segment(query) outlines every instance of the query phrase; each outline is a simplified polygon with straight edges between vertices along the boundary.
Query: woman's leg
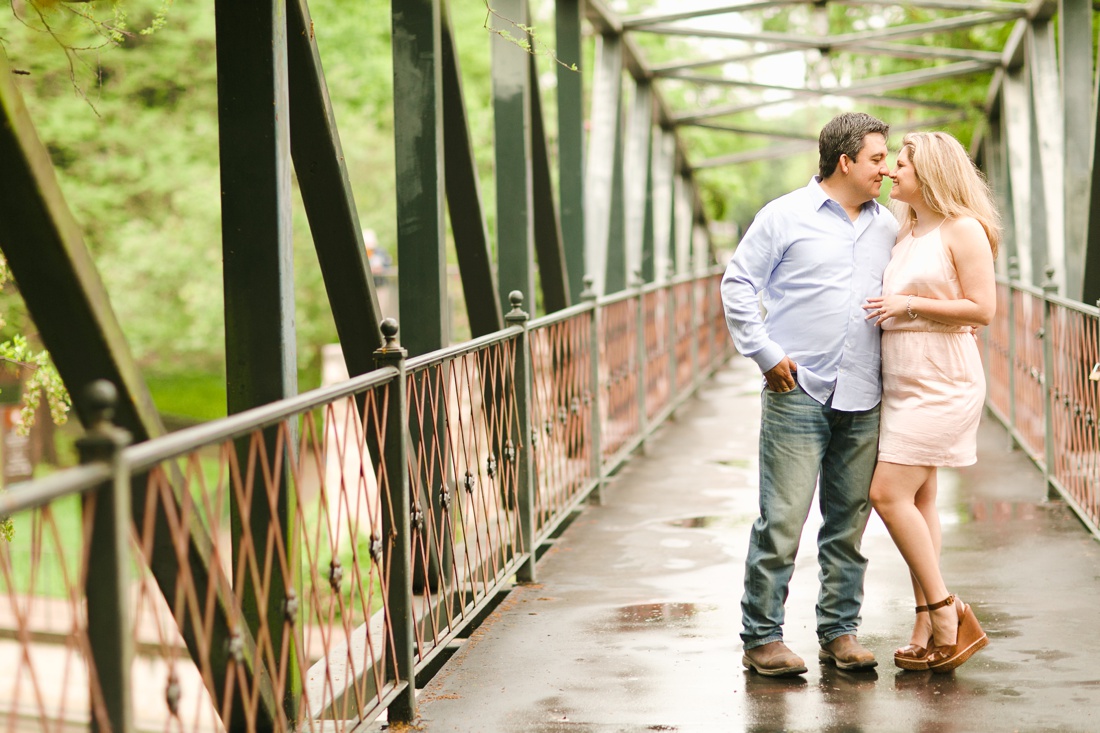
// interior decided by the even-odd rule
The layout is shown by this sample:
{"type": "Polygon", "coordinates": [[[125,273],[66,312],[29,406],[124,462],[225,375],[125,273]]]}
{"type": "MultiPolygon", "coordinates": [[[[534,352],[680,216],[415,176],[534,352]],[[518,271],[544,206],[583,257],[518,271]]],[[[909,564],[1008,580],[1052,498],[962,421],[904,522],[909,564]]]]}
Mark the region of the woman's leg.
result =
{"type": "MultiPolygon", "coordinates": [[[[934,513],[935,468],[931,467],[911,466],[879,462],[871,485],[871,498],[874,508],[882,518],[891,536],[906,562],[926,603],[941,601],[949,595],[939,569],[940,532],[938,519],[929,524],[926,513],[934,513]],[[925,493],[917,503],[923,488],[925,493]]],[[[930,613],[935,645],[950,645],[955,643],[958,621],[958,613],[954,606],[945,606],[930,613]]]]}
{"type": "MultiPolygon", "coordinates": [[[[936,506],[937,484],[937,473],[934,468],[929,477],[916,493],[915,504],[927,524],[938,561],[941,551],[941,532],[939,515],[936,506]]],[[[925,648],[929,647],[932,635],[931,615],[927,613],[917,613],[910,644],[925,648]]],[[[916,607],[930,603],[914,574],[910,573],[916,607]]]]}

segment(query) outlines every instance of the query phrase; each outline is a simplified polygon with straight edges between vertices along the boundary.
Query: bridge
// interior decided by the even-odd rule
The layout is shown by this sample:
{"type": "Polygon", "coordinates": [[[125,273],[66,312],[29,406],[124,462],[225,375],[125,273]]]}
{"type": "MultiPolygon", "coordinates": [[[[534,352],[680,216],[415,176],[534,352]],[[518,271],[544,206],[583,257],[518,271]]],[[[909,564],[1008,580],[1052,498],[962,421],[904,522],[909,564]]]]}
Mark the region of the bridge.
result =
{"type": "MultiPolygon", "coordinates": [[[[391,12],[398,288],[397,309],[383,313],[367,256],[352,186],[306,0],[216,1],[228,418],[167,433],[6,59],[0,53],[0,162],[6,182],[0,201],[0,246],[84,425],[80,466],[7,489],[0,502],[17,533],[0,547],[3,628],[0,700],[7,728],[238,730],[425,728],[431,730],[897,730],[945,728],[1094,729],[1095,542],[1100,516],[1097,416],[1100,187],[1093,162],[1098,137],[1095,9],[1083,0],[748,1],[723,5],[603,2],[500,0],[487,5],[492,77],[495,212],[486,211],[447,2],[396,2],[391,12]],[[996,321],[981,334],[989,391],[978,468],[957,473],[944,563],[963,579],[993,642],[988,653],[945,682],[880,670],[854,679],[821,669],[799,687],[744,677],[736,655],[738,564],[754,499],[754,375],[732,351],[717,291],[725,256],[737,239],[720,219],[714,170],[802,165],[810,176],[818,124],[854,104],[908,129],[951,129],[965,142],[995,189],[1005,222],[996,321]],[[320,389],[298,393],[290,226],[294,170],[350,378],[320,389]],[[470,339],[453,341],[446,266],[453,243],[470,339]],[[553,92],[535,62],[541,38],[532,18],[547,11],[554,19],[553,92]],[[799,82],[779,80],[793,63],[799,82]]],[[[881,660],[903,635],[909,601],[903,568],[875,524],[867,537],[875,562],[864,629],[881,660]]],[[[808,568],[801,568],[791,595],[792,638],[812,649],[806,628],[808,568]]],[[[753,210],[769,198],[765,179],[739,194],[753,210]]]]}

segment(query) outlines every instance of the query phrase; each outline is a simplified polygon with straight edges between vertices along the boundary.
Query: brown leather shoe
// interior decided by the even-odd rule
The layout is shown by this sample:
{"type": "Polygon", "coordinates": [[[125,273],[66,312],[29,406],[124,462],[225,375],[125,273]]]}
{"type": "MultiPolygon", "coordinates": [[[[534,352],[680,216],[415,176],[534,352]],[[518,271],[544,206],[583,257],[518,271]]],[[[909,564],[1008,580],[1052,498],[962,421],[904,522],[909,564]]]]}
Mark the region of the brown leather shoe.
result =
{"type": "Polygon", "coordinates": [[[860,644],[854,635],[847,634],[841,636],[822,646],[819,652],[820,661],[832,662],[841,670],[854,670],[874,668],[878,664],[873,653],[860,644]]]}
{"type": "Polygon", "coordinates": [[[750,649],[745,649],[742,662],[745,667],[763,676],[773,677],[799,675],[807,671],[804,661],[790,650],[782,641],[775,641],[750,649]]]}

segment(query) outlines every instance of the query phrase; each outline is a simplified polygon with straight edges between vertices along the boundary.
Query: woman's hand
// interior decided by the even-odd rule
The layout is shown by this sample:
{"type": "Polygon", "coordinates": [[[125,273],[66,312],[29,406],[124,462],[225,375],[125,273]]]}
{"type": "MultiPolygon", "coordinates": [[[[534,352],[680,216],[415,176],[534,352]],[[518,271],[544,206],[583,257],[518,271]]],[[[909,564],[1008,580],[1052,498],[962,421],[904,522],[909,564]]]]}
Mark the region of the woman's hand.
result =
{"type": "Polygon", "coordinates": [[[905,294],[895,294],[890,296],[879,296],[869,297],[863,307],[868,313],[866,320],[876,319],[874,325],[880,325],[888,318],[895,317],[908,319],[908,302],[909,296],[905,294]]]}

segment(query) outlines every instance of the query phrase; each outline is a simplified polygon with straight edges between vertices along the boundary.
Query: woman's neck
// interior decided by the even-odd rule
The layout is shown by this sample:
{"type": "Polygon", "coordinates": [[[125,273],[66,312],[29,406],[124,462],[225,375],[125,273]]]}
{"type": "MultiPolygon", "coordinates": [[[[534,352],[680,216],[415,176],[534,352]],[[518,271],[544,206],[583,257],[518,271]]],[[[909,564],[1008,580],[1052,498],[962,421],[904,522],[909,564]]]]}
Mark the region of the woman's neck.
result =
{"type": "Polygon", "coordinates": [[[938,213],[934,212],[928,207],[924,205],[914,206],[910,205],[916,217],[911,230],[913,236],[922,236],[932,231],[941,225],[946,217],[938,213]]]}

